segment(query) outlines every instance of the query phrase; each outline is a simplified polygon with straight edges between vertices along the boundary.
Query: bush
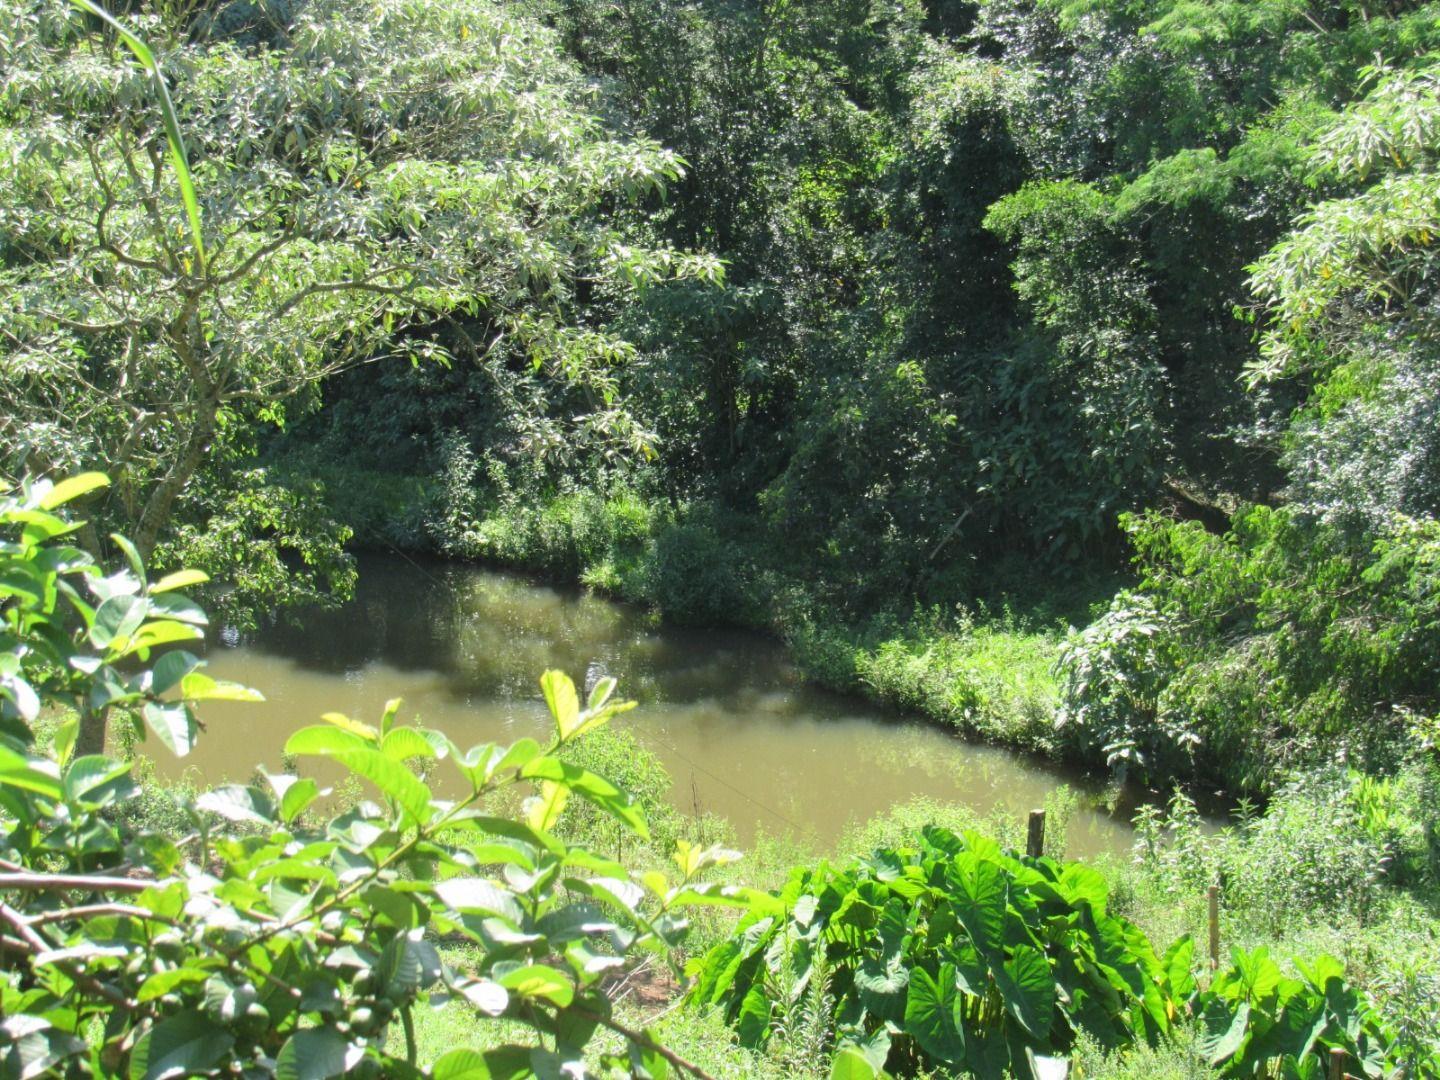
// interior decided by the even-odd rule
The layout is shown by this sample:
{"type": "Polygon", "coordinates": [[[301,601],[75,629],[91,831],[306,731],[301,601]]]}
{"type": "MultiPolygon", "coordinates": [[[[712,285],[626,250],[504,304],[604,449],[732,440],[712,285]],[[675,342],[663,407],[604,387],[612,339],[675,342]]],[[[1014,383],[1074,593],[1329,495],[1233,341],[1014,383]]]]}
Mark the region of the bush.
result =
{"type": "MultiPolygon", "coordinates": [[[[1005,854],[995,842],[973,832],[955,833],[931,826],[911,842],[883,848],[843,865],[797,869],[770,898],[756,900],[735,934],[688,967],[696,979],[688,1000],[695,1006],[721,1008],[743,1045],[761,1048],[780,1042],[792,1056],[813,1060],[816,1047],[832,1048],[860,1076],[884,1068],[906,1076],[930,1068],[976,1075],[1034,1077],[1046,1055],[1094,1054],[1093,1047],[1137,1049],[1170,1038],[1192,1039],[1207,1066],[1225,1076],[1314,1075],[1336,1047],[1352,1067],[1381,1068],[1388,1048],[1402,1050],[1394,1032],[1369,999],[1344,983],[1342,965],[1326,956],[1298,965],[1301,978],[1286,978],[1264,948],[1237,950],[1203,990],[1196,981],[1194,941],[1185,935],[1159,957],[1141,929],[1114,911],[1105,877],[1082,865],[1005,854]]],[[[1181,1076],[1194,1075],[1186,1051],[1169,1057],[1181,1076]]],[[[1168,1056],[1140,1053],[1151,1062],[1168,1056]]]]}
{"type": "Polygon", "coordinates": [[[646,572],[647,593],[666,619],[677,623],[714,626],[741,622],[749,601],[741,565],[731,545],[714,530],[702,524],[677,524],[658,533],[646,572]]]}
{"type": "Polygon", "coordinates": [[[1076,745],[1104,753],[1118,769],[1140,769],[1153,780],[1172,777],[1217,778],[1232,790],[1265,792],[1287,771],[1341,756],[1372,771],[1393,771],[1405,754],[1410,716],[1440,711],[1433,675],[1440,657],[1440,522],[1395,518],[1380,537],[1357,545],[1335,528],[1288,511],[1256,506],[1236,516],[1229,534],[1215,537],[1195,523],[1176,523],[1155,515],[1127,519],[1142,575],[1138,591],[1120,593],[1107,614],[1067,643],[1062,659],[1063,717],[1076,734],[1076,745]]]}
{"type": "Polygon", "coordinates": [[[570,798],[592,805],[644,840],[650,836],[643,812],[624,790],[564,757],[567,748],[630,706],[613,700],[614,680],[599,683],[583,708],[569,678],[551,671],[540,681],[555,727],[545,746],[533,739],[461,750],[442,733],[400,724],[395,701],[374,726],[336,714],[291,736],[286,754],[325,760],[368,784],[375,796],[328,814],[315,779],[286,773],[171,801],[142,798],[133,764],[104,756],[105,734],[112,719],[184,756],[201,731],[194,710],[200,702],[255,699],[254,691],[210,678],[199,657],[174,646],[201,639],[206,616],[179,589],[204,582],[205,575],[185,570],[152,581],[134,548],[117,537],[130,565],[106,575],[87,554],[62,542],[75,527],[53,511],[106,481],[89,474],[57,485],[42,481],[0,498],[0,576],[5,596],[0,643],[0,847],[4,962],[0,969],[0,1069],[26,1077],[61,1071],[158,1079],[228,1069],[252,1076],[521,1076],[578,1072],[594,1032],[605,1029],[620,1040],[594,1054],[600,1067],[661,1072],[672,1055],[650,1036],[615,1019],[600,984],[642,950],[668,955],[685,938],[687,906],[745,903],[745,891],[702,883],[698,876],[734,853],[677,842],[674,869],[635,876],[610,858],[561,840],[557,831],[570,798]],[[447,1045],[420,1062],[414,1013],[445,996],[460,1002],[499,1036],[477,1048],[447,1045]],[[41,749],[32,728],[44,710],[73,709],[41,749]],[[451,769],[457,797],[439,799],[425,780],[435,766],[451,769]],[[436,948],[443,937],[472,946],[459,967],[436,948]],[[533,787],[519,818],[505,814],[504,793],[533,787]]]}

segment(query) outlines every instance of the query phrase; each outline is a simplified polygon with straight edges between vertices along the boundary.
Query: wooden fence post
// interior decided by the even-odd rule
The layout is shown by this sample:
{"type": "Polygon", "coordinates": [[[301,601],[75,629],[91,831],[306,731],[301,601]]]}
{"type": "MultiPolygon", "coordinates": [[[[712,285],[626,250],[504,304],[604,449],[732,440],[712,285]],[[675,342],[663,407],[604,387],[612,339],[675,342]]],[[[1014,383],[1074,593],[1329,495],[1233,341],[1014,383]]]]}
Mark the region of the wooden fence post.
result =
{"type": "Polygon", "coordinates": [[[1340,1048],[1332,1048],[1329,1055],[1327,1080],[1344,1080],[1345,1074],[1344,1066],[1346,1059],[1346,1052],[1340,1048]]]}
{"type": "Polygon", "coordinates": [[[1035,809],[1030,812],[1029,819],[1026,851],[1028,856],[1037,858],[1043,855],[1046,811],[1042,809],[1035,809]]]}
{"type": "Polygon", "coordinates": [[[1209,959],[1212,972],[1217,970],[1219,965],[1220,949],[1219,904],[1219,886],[1213,883],[1207,889],[1208,907],[1209,939],[1209,959]]]}

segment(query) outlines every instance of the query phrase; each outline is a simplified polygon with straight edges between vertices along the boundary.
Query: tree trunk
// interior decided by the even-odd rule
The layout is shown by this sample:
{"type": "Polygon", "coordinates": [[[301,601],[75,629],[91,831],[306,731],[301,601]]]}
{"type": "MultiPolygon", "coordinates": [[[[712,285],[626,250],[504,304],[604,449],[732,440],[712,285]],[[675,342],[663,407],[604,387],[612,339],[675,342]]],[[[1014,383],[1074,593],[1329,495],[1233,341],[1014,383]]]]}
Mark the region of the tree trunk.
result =
{"type": "Polygon", "coordinates": [[[132,540],[143,558],[149,560],[162,530],[169,522],[175,502],[186,485],[202,465],[215,433],[219,402],[208,398],[197,405],[194,419],[183,449],[147,500],[132,540]]]}
{"type": "Polygon", "coordinates": [[[94,713],[85,708],[81,713],[75,746],[73,753],[75,758],[90,755],[104,754],[107,731],[107,712],[94,713]]]}

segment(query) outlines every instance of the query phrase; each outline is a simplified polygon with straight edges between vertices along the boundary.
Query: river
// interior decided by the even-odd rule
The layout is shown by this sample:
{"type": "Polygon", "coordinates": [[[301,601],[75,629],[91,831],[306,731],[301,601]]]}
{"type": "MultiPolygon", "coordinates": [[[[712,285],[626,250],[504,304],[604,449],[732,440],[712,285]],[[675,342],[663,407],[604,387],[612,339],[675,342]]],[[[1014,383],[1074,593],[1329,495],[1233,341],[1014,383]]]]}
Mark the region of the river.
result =
{"type": "MultiPolygon", "coordinates": [[[[404,698],[403,715],[444,730],[460,745],[546,735],[550,730],[536,680],[546,668],[561,668],[581,684],[607,674],[619,679],[619,694],[641,704],[618,720],[663,761],[674,781],[671,797],[680,810],[718,813],[730,821],[742,846],[761,829],[827,847],[849,826],[917,795],[962,803],[985,815],[997,809],[1020,818],[1058,784],[1080,782],[1050,765],[1000,748],[968,742],[934,724],[895,715],[863,700],[806,685],[778,643],[750,632],[664,627],[643,611],[577,590],[536,583],[518,575],[462,565],[374,556],[363,558],[356,597],[337,611],[312,613],[299,627],[278,625],[237,641],[231,634],[210,650],[210,673],[255,687],[267,696],[263,704],[215,704],[206,711],[207,730],[186,765],[207,782],[248,779],[258,764],[277,770],[286,734],[332,710],[374,722],[389,698],[404,698]]],[[[1100,811],[1081,808],[1069,826],[1068,854],[1071,858],[1124,850],[1130,842],[1130,828],[1100,811]]]]}

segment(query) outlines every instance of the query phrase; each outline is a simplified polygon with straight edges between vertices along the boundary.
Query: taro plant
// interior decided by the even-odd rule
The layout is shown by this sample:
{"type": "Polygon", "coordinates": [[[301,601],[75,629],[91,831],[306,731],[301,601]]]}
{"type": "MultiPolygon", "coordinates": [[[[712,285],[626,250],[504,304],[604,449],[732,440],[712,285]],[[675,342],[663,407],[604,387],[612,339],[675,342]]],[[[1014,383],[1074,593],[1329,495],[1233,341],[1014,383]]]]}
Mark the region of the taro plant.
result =
{"type": "Polygon", "coordinates": [[[0,1076],[126,1076],[140,1080],[196,1075],[500,1077],[582,1075],[596,1063],[654,1078],[698,1068],[613,1016],[602,985],[642,950],[668,954],[687,931],[682,909],[694,904],[766,902],[696,879],[733,853],[678,844],[675,870],[634,876],[611,858],[559,840],[554,830],[570,797],[585,800],[643,837],[647,823],[631,798],[608,781],[559,757],[566,744],[629,708],[605,679],[583,704],[566,675],[548,671],[541,685],[555,725],[550,738],[460,749],[442,733],[400,723],[394,702],[375,727],[334,713],[292,735],[285,750],[299,758],[323,758],[369,784],[375,797],[337,811],[313,776],[277,775],[208,792],[184,807],[195,829],[177,837],[128,826],[114,810],[138,791],[128,762],[77,751],[73,719],[42,747],[35,725],[63,706],[100,717],[138,714],[171,750],[184,754],[198,729],[191,705],[207,697],[244,695],[203,675],[201,660],[172,646],[198,636],[204,614],[169,587],[196,579],[183,573],[149,584],[141,559],[120,540],[131,566],[110,574],[63,539],[74,526],[55,512],[68,499],[104,479],[84,477],[54,485],[38,481],[0,499],[0,929],[0,1076]],[[484,1019],[508,1021],[482,1048],[452,1047],[435,1061],[419,1061],[413,1013],[446,1000],[484,1019]],[[496,808],[496,793],[518,785],[535,791],[516,817],[496,808]],[[441,797],[412,765],[452,772],[453,797],[441,797]],[[606,1052],[583,1056],[593,1032],[611,1030],[606,1052]],[[470,943],[463,963],[448,962],[439,944],[470,943]]]}
{"type": "Polygon", "coordinates": [[[754,907],[734,935],[694,963],[692,1001],[721,1006],[748,1045],[765,1045],[786,1009],[770,995],[778,972],[794,970],[793,983],[802,986],[824,959],[844,1066],[858,1076],[862,1059],[873,1072],[941,1067],[987,1076],[1040,1076],[1044,1058],[1067,1053],[1081,1029],[1108,1046],[1161,1036],[1174,1019],[1171,973],[1136,926],[1107,911],[1107,884],[1097,872],[1076,864],[1012,856],[984,837],[929,827],[914,846],[885,849],[843,868],[797,869],[771,903],[754,907]]]}
{"type": "Polygon", "coordinates": [[[1345,984],[1343,965],[1326,955],[1309,964],[1297,962],[1302,978],[1286,977],[1263,945],[1250,952],[1233,950],[1231,966],[1217,973],[1209,989],[1197,994],[1191,1004],[1200,1026],[1199,1049],[1222,1077],[1326,1077],[1331,1050],[1343,1050],[1345,1074],[1365,1077],[1420,1076],[1434,1074],[1404,1070],[1390,1056],[1395,1041],[1366,997],[1345,984]]]}
{"type": "Polygon", "coordinates": [[[691,964],[691,1002],[720,1007],[744,1043],[758,1047],[786,1041],[808,980],[822,978],[836,1035],[833,1075],[854,1078],[948,1071],[987,1078],[1066,1076],[1064,1060],[1082,1043],[1111,1049],[1154,1044],[1190,1029],[1206,1064],[1223,1077],[1324,1077],[1333,1051],[1342,1051],[1350,1075],[1378,1078],[1431,1075],[1406,1069],[1416,1051],[1390,1031],[1369,999],[1345,982],[1343,967],[1329,956],[1297,965],[1302,978],[1286,977],[1264,949],[1234,952],[1231,966],[1197,980],[1193,939],[1183,936],[1160,957],[1139,927],[1108,911],[1108,885],[1100,873],[1083,865],[1007,854],[983,836],[929,827],[913,845],[882,849],[845,867],[796,869],[780,893],[754,905],[731,938],[691,964]]]}

